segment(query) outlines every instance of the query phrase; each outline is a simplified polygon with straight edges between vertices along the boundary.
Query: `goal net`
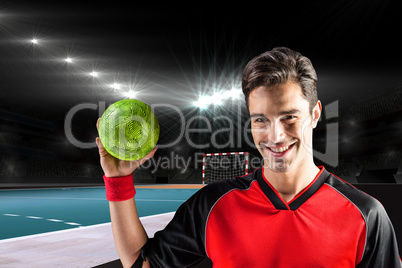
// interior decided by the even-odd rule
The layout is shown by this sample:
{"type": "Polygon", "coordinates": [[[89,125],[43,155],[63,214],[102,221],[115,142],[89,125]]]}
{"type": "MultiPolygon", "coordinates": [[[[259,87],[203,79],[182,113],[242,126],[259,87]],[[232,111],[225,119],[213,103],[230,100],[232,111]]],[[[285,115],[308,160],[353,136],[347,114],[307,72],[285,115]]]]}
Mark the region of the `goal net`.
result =
{"type": "Polygon", "coordinates": [[[211,183],[227,179],[232,179],[236,176],[240,176],[244,175],[248,173],[248,152],[231,152],[229,153],[212,153],[203,155],[203,174],[202,172],[203,180],[203,184],[211,183]]]}

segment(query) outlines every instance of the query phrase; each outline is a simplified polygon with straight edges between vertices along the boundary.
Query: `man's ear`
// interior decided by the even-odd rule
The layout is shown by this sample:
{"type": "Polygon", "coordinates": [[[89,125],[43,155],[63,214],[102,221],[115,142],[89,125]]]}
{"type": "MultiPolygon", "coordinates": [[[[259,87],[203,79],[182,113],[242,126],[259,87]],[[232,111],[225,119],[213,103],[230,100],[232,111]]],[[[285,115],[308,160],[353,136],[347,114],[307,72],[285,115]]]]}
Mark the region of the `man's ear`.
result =
{"type": "Polygon", "coordinates": [[[320,100],[318,100],[314,108],[313,107],[312,116],[312,122],[311,127],[314,128],[316,127],[320,118],[322,110],[322,106],[320,100]]]}

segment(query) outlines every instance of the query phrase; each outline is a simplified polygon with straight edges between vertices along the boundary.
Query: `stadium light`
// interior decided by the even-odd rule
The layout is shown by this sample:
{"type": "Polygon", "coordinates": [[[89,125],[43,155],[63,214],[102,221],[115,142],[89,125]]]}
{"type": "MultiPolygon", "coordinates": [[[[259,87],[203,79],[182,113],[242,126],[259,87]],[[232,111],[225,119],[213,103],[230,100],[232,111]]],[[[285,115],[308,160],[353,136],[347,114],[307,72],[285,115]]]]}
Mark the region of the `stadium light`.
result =
{"type": "Polygon", "coordinates": [[[89,74],[93,77],[98,77],[98,72],[93,71],[89,74]]]}
{"type": "Polygon", "coordinates": [[[234,100],[239,100],[241,95],[240,92],[242,91],[237,88],[233,87],[232,88],[231,90],[227,90],[215,92],[212,96],[204,96],[200,97],[197,101],[192,104],[197,107],[203,109],[212,104],[218,106],[223,104],[225,100],[229,99],[234,100]]]}
{"type": "Polygon", "coordinates": [[[241,95],[240,92],[241,94],[241,90],[240,90],[236,88],[232,88],[229,92],[228,90],[228,94],[230,94],[231,98],[234,99],[239,99],[241,95]]]}
{"type": "Polygon", "coordinates": [[[111,86],[111,88],[116,89],[120,89],[121,87],[122,86],[118,83],[113,83],[111,86]]]}
{"type": "Polygon", "coordinates": [[[210,97],[204,96],[202,97],[200,97],[198,101],[194,102],[194,105],[199,108],[202,109],[208,108],[207,107],[210,103],[210,97]]]}
{"type": "Polygon", "coordinates": [[[68,57],[64,60],[68,63],[72,63],[72,59],[68,57]]]}
{"type": "Polygon", "coordinates": [[[38,40],[34,38],[34,39],[31,40],[31,43],[36,44],[38,43],[38,40]]]}
{"type": "Polygon", "coordinates": [[[136,97],[136,92],[132,91],[127,91],[129,92],[125,92],[123,95],[128,98],[133,99],[136,97]]]}
{"type": "Polygon", "coordinates": [[[214,94],[210,99],[210,101],[213,103],[211,104],[218,105],[222,105],[223,101],[226,97],[226,92],[218,92],[214,94]]]}

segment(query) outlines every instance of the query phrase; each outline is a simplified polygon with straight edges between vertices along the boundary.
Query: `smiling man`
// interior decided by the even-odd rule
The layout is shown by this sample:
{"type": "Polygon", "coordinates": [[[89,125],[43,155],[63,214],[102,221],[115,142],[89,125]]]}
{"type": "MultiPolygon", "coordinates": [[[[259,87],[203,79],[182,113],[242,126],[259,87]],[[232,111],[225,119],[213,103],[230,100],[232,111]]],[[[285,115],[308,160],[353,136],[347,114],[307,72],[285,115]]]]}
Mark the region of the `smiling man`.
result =
{"type": "Polygon", "coordinates": [[[251,124],[254,141],[259,151],[264,159],[264,176],[269,179],[271,184],[281,195],[286,202],[290,201],[295,195],[303,190],[311,181],[319,171],[319,168],[315,166],[312,156],[312,130],[316,125],[321,113],[321,106],[320,101],[316,101],[315,105],[311,111],[309,103],[303,95],[300,84],[291,80],[276,85],[270,86],[259,86],[252,90],[248,99],[248,105],[251,117],[251,124]],[[296,180],[300,173],[305,175],[296,180]]]}
{"type": "Polygon", "coordinates": [[[317,97],[316,83],[317,77],[310,60],[299,53],[287,48],[275,48],[256,57],[249,62],[243,71],[242,86],[251,118],[252,135],[256,146],[264,159],[264,166],[245,176],[208,185],[196,193],[178,209],[173,219],[164,230],[156,233],[154,238],[148,239],[137,213],[134,198],[134,188],[131,174],[135,168],[154,155],[155,149],[143,159],[132,163],[117,160],[107,153],[97,138],[110,209],[113,231],[119,255],[124,267],[190,267],[206,257],[210,258],[214,267],[385,267],[401,267],[396,239],[393,227],[383,207],[378,201],[328,172],[323,166],[316,166],[313,160],[312,141],[313,133],[321,114],[321,104],[317,97]]]}

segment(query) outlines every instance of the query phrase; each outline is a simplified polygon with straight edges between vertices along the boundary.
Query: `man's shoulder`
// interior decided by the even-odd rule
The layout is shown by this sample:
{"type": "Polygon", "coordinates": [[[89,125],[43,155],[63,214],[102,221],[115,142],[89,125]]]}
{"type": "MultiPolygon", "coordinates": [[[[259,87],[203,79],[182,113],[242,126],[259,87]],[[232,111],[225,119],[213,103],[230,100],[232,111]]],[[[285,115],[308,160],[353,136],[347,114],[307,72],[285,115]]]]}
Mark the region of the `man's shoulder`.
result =
{"type": "Polygon", "coordinates": [[[364,217],[368,216],[370,214],[385,213],[384,208],[380,202],[375,198],[370,195],[359,189],[355,186],[343,180],[334,174],[330,173],[330,175],[325,182],[325,184],[331,187],[335,190],[341,195],[355,205],[360,211],[364,217]]]}

